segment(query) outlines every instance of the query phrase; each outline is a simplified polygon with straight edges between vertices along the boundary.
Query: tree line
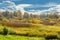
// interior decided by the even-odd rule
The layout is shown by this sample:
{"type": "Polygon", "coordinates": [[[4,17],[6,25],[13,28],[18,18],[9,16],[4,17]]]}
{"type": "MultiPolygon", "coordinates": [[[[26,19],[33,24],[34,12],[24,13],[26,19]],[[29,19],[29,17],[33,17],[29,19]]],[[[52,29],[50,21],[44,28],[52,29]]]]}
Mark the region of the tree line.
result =
{"type": "Polygon", "coordinates": [[[30,14],[26,12],[25,11],[23,15],[20,11],[15,12],[17,11],[12,12],[6,11],[4,12],[0,12],[0,18],[4,18],[3,17],[10,19],[10,18],[17,19],[24,19],[22,18],[30,19],[34,18],[41,19],[45,18],[46,19],[50,18],[51,19],[55,19],[60,17],[59,13],[57,12],[53,13],[49,13],[45,14],[47,13],[42,13],[38,15],[39,14],[36,14],[32,13],[34,14],[30,13],[30,14]]]}

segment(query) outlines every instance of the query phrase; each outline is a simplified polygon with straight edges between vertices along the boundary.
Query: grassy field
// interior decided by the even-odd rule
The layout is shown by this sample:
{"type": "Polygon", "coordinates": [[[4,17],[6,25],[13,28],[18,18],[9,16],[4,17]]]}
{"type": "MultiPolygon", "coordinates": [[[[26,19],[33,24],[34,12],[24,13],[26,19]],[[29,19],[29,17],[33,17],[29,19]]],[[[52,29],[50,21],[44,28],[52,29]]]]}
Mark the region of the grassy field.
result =
{"type": "MultiPolygon", "coordinates": [[[[16,22],[14,22],[13,24],[12,23],[10,23],[10,21],[8,23],[1,23],[5,25],[2,25],[0,24],[0,32],[3,30],[4,27],[6,27],[8,29],[8,35],[4,36],[4,35],[0,35],[0,40],[45,40],[45,38],[46,36],[49,37],[49,36],[53,36],[54,37],[54,36],[60,38],[60,27],[59,26],[60,26],[60,22],[55,25],[44,25],[44,24],[39,24],[39,21],[38,22],[37,21],[34,21],[33,23],[30,23],[31,24],[31,26],[29,25],[28,24],[26,25],[26,24],[23,27],[21,26],[19,27],[19,26],[15,26],[15,24],[16,22]],[[12,35],[9,34],[9,32],[14,34],[12,35]],[[13,32],[16,32],[16,34],[13,33],[13,32]],[[6,26],[6,25],[10,25],[10,26],[6,26]],[[12,26],[10,24],[12,24],[12,26]],[[16,35],[16,34],[18,34],[16,35]],[[17,36],[17,35],[19,35],[17,36]],[[36,22],[37,22],[37,23],[36,22]],[[14,25],[13,25],[14,24],[14,25]],[[29,26],[29,27],[28,27],[29,26]]],[[[19,25],[19,24],[16,24],[16,25],[19,25]]],[[[53,21],[52,23],[54,23],[53,21]]]]}
{"type": "Polygon", "coordinates": [[[48,16],[44,14],[40,15],[36,15],[32,14],[33,15],[26,13],[23,15],[18,13],[20,13],[18,10],[15,14],[15,11],[10,14],[11,13],[7,11],[5,12],[1,12],[0,17],[0,40],[41,40],[54,39],[59,39],[60,40],[60,15],[58,15],[54,13],[51,15],[52,14],[48,14],[48,16]],[[8,15],[8,13],[9,13],[9,14],[8,15]],[[12,15],[11,16],[11,14],[12,14],[12,15]]]}
{"type": "MultiPolygon", "coordinates": [[[[31,28],[21,27],[17,28],[11,27],[7,27],[9,32],[12,31],[12,32],[16,32],[18,34],[23,34],[23,36],[8,35],[4,36],[5,35],[0,35],[0,39],[3,40],[44,40],[45,36],[50,35],[54,35],[52,36],[57,35],[60,39],[60,27],[55,25],[56,26],[51,26],[47,25],[49,26],[45,25],[40,24],[40,27],[38,28],[31,28]],[[28,36],[24,36],[24,35],[28,33],[28,36]],[[33,37],[34,35],[36,37],[33,37]],[[30,37],[31,35],[32,37],[30,37]],[[39,37],[38,38],[38,36],[39,36],[39,37]]],[[[0,24],[0,32],[2,30],[4,26],[1,26],[0,24]]]]}
{"type": "Polygon", "coordinates": [[[9,35],[3,36],[5,35],[0,35],[0,40],[46,40],[44,38],[38,37],[40,38],[36,37],[29,37],[19,36],[9,35]]]}

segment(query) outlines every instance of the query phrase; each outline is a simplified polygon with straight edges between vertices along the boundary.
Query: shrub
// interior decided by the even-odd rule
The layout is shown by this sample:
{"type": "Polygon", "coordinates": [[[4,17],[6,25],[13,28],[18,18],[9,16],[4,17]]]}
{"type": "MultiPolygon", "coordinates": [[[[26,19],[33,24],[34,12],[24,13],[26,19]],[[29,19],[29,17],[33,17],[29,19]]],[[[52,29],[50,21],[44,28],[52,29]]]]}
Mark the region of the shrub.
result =
{"type": "Polygon", "coordinates": [[[4,25],[12,27],[30,27],[31,24],[29,23],[23,23],[19,21],[14,21],[10,22],[1,22],[2,25],[4,25]]]}
{"type": "Polygon", "coordinates": [[[58,39],[57,35],[48,35],[44,38],[47,40],[54,39],[58,39]]]}
{"type": "Polygon", "coordinates": [[[3,34],[2,30],[1,32],[0,30],[0,34],[3,34]]]}
{"type": "Polygon", "coordinates": [[[9,30],[9,34],[11,35],[15,35],[17,33],[15,31],[11,30],[9,30]]]}
{"type": "Polygon", "coordinates": [[[50,20],[44,20],[39,23],[43,24],[48,25],[50,24],[50,20]]]}
{"type": "Polygon", "coordinates": [[[42,20],[44,21],[40,22],[41,24],[50,25],[55,25],[57,23],[55,21],[47,20],[42,20]]]}
{"type": "Polygon", "coordinates": [[[3,35],[7,35],[8,34],[8,30],[5,26],[3,29],[3,35]]]}
{"type": "Polygon", "coordinates": [[[29,33],[17,33],[14,35],[24,36],[28,36],[29,33]]]}

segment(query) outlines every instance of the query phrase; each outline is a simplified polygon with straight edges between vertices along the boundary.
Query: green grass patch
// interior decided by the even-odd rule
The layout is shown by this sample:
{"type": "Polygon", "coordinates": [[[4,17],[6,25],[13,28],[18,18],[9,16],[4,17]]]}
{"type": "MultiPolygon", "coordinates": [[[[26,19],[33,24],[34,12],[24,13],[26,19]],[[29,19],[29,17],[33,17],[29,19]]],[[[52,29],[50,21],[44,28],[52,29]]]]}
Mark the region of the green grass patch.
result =
{"type": "Polygon", "coordinates": [[[29,37],[21,36],[9,35],[3,36],[5,35],[0,35],[0,40],[46,40],[44,38],[40,37],[29,37]]]}

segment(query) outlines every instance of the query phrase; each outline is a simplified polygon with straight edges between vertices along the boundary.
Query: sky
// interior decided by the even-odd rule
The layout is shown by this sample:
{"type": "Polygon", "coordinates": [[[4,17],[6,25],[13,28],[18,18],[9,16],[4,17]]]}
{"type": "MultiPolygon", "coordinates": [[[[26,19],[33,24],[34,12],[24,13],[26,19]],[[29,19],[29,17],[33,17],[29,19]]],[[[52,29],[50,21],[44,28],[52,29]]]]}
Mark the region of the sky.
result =
{"type": "Polygon", "coordinates": [[[20,10],[22,13],[25,12],[25,11],[28,12],[41,13],[45,13],[55,11],[60,12],[59,9],[60,11],[60,0],[0,0],[0,10],[10,10],[11,12],[11,10],[15,11],[16,10],[20,10]],[[22,11],[23,11],[24,12],[22,12],[22,11]]]}

